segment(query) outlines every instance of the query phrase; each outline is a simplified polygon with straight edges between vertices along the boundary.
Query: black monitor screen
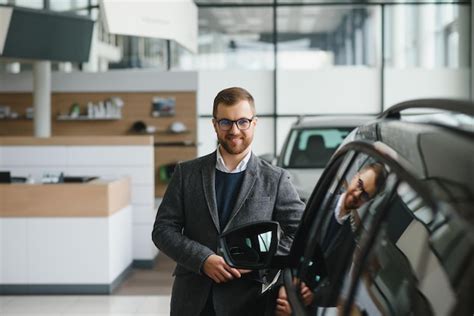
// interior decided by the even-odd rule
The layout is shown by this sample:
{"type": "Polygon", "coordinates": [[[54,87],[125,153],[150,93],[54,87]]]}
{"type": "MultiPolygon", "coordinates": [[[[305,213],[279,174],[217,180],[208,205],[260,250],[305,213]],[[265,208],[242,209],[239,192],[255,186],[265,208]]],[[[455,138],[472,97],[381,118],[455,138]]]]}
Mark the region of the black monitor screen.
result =
{"type": "Polygon", "coordinates": [[[11,175],[9,171],[0,171],[0,183],[10,183],[11,181],[11,175]]]}

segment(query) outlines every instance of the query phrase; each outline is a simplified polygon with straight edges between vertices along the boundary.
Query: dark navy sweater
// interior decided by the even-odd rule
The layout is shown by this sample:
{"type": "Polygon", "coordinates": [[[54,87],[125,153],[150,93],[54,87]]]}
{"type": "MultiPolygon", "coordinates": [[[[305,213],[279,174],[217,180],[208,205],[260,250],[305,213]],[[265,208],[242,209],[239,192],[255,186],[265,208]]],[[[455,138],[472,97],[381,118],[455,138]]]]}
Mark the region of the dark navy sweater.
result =
{"type": "Polygon", "coordinates": [[[220,226],[221,230],[223,230],[228,221],[237,199],[243,179],[245,171],[237,173],[227,173],[220,171],[216,169],[215,185],[216,195],[216,199],[220,226]]]}

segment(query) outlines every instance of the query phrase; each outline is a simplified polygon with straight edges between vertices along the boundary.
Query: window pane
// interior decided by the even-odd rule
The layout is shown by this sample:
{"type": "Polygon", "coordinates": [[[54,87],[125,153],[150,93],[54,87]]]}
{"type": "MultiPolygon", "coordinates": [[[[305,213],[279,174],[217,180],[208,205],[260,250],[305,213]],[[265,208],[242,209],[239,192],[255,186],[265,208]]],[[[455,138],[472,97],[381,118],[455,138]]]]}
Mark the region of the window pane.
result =
{"type": "Polygon", "coordinates": [[[397,193],[390,199],[386,219],[383,223],[367,260],[363,265],[364,269],[359,279],[357,293],[351,309],[371,315],[382,315],[389,314],[402,315],[406,314],[425,315],[437,314],[441,315],[468,314],[464,307],[457,306],[456,292],[461,296],[470,294],[468,288],[463,288],[462,279],[466,278],[462,271],[472,264],[470,254],[472,243],[468,237],[469,229],[455,217],[444,216],[442,212],[434,212],[407,183],[402,183],[398,188],[397,193]]]}
{"type": "Polygon", "coordinates": [[[250,70],[269,70],[274,69],[273,42],[273,16],[271,7],[220,7],[211,8],[203,7],[198,9],[199,19],[198,55],[192,55],[179,48],[174,48],[173,53],[177,53],[179,57],[173,60],[173,68],[181,70],[214,70],[227,69],[250,70]]]}
{"type": "Polygon", "coordinates": [[[278,112],[282,114],[375,113],[380,109],[380,64],[381,11],[379,6],[307,6],[294,6],[278,7],[277,12],[278,48],[277,71],[278,112]]]}
{"type": "Polygon", "coordinates": [[[416,98],[454,98],[469,99],[470,89],[470,49],[472,38],[470,38],[470,9],[469,5],[453,4],[428,4],[424,5],[385,5],[385,67],[385,102],[384,107],[388,107],[398,102],[416,98]]]}
{"type": "Polygon", "coordinates": [[[284,158],[284,167],[289,168],[324,168],[328,162],[330,158],[337,148],[352,129],[346,128],[335,128],[327,129],[315,128],[313,129],[307,129],[295,130],[291,136],[288,146],[287,154],[284,158]]]}

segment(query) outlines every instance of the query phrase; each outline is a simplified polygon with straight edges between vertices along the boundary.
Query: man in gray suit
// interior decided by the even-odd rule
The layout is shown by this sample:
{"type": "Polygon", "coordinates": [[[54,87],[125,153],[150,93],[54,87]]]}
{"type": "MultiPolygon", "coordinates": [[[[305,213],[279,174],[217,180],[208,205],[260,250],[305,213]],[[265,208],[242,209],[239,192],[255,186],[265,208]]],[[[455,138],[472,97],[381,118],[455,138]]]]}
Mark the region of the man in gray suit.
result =
{"type": "Polygon", "coordinates": [[[218,149],[211,154],[189,161],[177,165],[157,214],[152,234],[153,240],[157,247],[177,262],[171,300],[171,315],[263,315],[266,298],[261,292],[261,285],[258,271],[239,270],[229,266],[217,252],[218,236],[227,230],[240,225],[263,220],[275,220],[279,222],[283,232],[278,249],[278,254],[288,254],[303,211],[304,206],[290,180],[287,172],[260,159],[252,153],[251,146],[257,121],[253,97],[245,89],[233,87],[220,91],[214,100],[213,111],[213,124],[219,143],[218,149]]]}

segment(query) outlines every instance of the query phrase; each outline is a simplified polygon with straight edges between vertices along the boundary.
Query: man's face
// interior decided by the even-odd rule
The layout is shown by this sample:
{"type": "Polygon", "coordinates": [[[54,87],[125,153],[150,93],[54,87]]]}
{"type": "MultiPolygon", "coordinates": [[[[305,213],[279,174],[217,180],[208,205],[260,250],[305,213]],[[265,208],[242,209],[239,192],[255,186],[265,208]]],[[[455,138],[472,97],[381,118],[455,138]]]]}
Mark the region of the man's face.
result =
{"type": "Polygon", "coordinates": [[[222,104],[218,104],[216,116],[213,120],[213,123],[216,134],[220,144],[227,153],[236,155],[244,152],[252,143],[257,119],[255,118],[252,120],[248,129],[244,130],[239,129],[235,123],[234,123],[228,131],[222,130],[218,123],[219,120],[226,119],[233,121],[236,121],[243,118],[252,119],[254,115],[252,108],[248,101],[242,100],[234,105],[228,106],[222,104]]]}
{"type": "Polygon", "coordinates": [[[375,183],[377,175],[373,169],[366,169],[361,172],[357,173],[352,179],[347,190],[344,202],[345,209],[357,209],[373,197],[376,193],[376,183],[375,183]]]}

